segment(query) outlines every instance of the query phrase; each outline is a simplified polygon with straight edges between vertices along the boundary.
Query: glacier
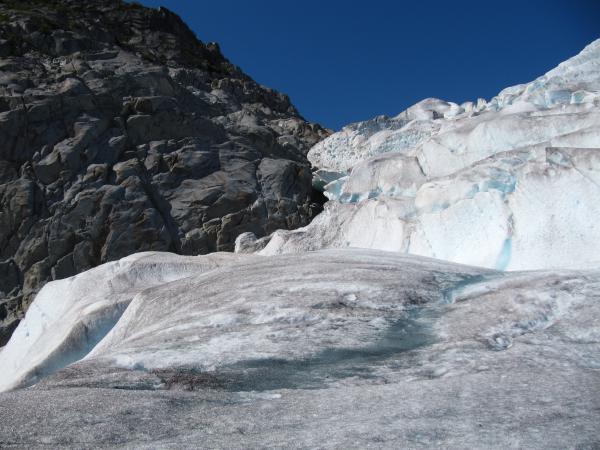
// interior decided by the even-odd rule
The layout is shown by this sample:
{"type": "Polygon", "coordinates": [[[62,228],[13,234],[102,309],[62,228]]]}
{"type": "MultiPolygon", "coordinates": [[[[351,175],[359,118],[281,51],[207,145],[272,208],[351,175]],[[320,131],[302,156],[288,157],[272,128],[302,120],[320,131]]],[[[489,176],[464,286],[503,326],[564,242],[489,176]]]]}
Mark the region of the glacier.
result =
{"type": "Polygon", "coordinates": [[[428,165],[427,176],[438,176],[499,152],[535,145],[597,146],[598,103],[600,99],[600,39],[588,45],[583,51],[532,82],[507,88],[488,102],[482,99],[460,105],[433,98],[423,100],[392,118],[380,116],[372,120],[349,125],[318,143],[309,151],[308,156],[314,166],[324,170],[345,171],[362,161],[382,153],[395,152],[417,157],[428,165]],[[428,156],[436,156],[428,162],[428,156]]]}
{"type": "Polygon", "coordinates": [[[271,255],[334,247],[358,247],[405,252],[459,263],[503,270],[527,270],[557,268],[583,268],[598,264],[597,247],[589,244],[600,240],[600,158],[600,40],[596,40],[579,54],[532,82],[506,89],[491,100],[459,105],[436,99],[424,100],[393,118],[380,117],[346,127],[314,146],[309,153],[310,161],[330,176],[323,193],[330,199],[325,211],[306,227],[291,232],[280,230],[269,237],[256,240],[249,233],[238,238],[237,251],[271,255]]]}
{"type": "Polygon", "coordinates": [[[52,282],[44,286],[27,312],[22,324],[18,326],[7,345],[0,352],[0,391],[31,385],[48,375],[87,355],[105,336],[119,320],[131,301],[141,291],[188,276],[210,270],[240,257],[230,253],[216,253],[201,258],[177,256],[169,253],[145,252],[135,254],[117,261],[111,262],[69,278],[52,282]]]}
{"type": "MultiPolygon", "coordinates": [[[[76,313],[82,322],[94,316],[93,309],[81,309],[87,295],[98,286],[98,297],[112,298],[96,280],[134,296],[116,322],[82,358],[35,380],[34,386],[0,392],[0,425],[2,445],[70,448],[95,447],[176,448],[186,447],[235,448],[368,448],[432,448],[593,448],[597,435],[600,377],[600,270],[508,272],[477,268],[396,252],[350,248],[265,257],[250,255],[215,260],[210,256],[186,257],[156,253],[146,255],[138,263],[123,260],[123,273],[110,263],[93,269],[95,275],[79,279],[61,305],[66,318],[76,313]],[[163,281],[141,291],[132,278],[123,283],[127,263],[138,274],[162,274],[163,281]]],[[[60,317],[46,318],[45,339],[55,342],[60,332],[60,317]]],[[[72,333],[62,340],[63,349],[88,345],[82,333],[72,333]]],[[[34,309],[19,326],[21,330],[34,328],[39,320],[34,309]]],[[[55,360],[51,346],[45,347],[25,350],[55,360]]],[[[2,372],[4,387],[8,377],[27,385],[33,379],[2,372]]],[[[12,339],[8,346],[21,345],[22,332],[12,339]]]]}
{"type": "Polygon", "coordinates": [[[535,81],[505,89],[492,99],[458,104],[428,98],[392,118],[380,117],[346,127],[312,147],[308,155],[315,168],[314,185],[329,198],[324,209],[308,226],[291,231],[279,230],[263,238],[247,232],[237,237],[236,252],[185,257],[161,252],[139,253],[43,287],[7,345],[0,350],[0,447],[239,448],[597,448],[600,401],[600,183],[600,39],[535,81]]]}

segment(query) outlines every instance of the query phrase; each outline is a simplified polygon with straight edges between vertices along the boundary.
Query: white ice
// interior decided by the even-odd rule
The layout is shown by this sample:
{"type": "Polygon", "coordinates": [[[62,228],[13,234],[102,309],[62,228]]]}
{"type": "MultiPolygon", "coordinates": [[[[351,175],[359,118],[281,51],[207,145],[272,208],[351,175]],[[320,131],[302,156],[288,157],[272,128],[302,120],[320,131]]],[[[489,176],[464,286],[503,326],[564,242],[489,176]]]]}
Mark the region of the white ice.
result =
{"type": "Polygon", "coordinates": [[[147,252],[132,255],[117,261],[107,263],[70,278],[49,283],[42,288],[7,344],[0,352],[0,391],[33,384],[45,376],[85,356],[111,330],[136,294],[154,286],[207,271],[244,257],[226,253],[218,253],[200,257],[182,257],[167,253],[147,252]]]}
{"type": "Polygon", "coordinates": [[[255,242],[247,234],[236,248],[241,252],[259,251],[264,255],[294,253],[332,247],[360,247],[406,252],[460,263],[504,270],[540,269],[560,267],[583,268],[597,264],[600,236],[600,39],[589,45],[582,52],[533,82],[506,89],[490,101],[459,105],[428,98],[392,119],[382,117],[349,126],[313,147],[309,153],[312,162],[329,174],[338,173],[339,177],[325,186],[325,194],[330,200],[324,212],[305,228],[293,231],[277,231],[270,237],[255,242]]]}
{"type": "MultiPolygon", "coordinates": [[[[173,448],[194,447],[199,441],[212,448],[303,447],[367,448],[378,438],[377,448],[435,448],[551,448],[582,447],[597,437],[600,354],[600,271],[498,272],[398,253],[359,249],[340,249],[267,257],[243,255],[213,270],[189,267],[188,276],[138,291],[112,329],[83,359],[61,368],[55,351],[43,346],[36,352],[39,365],[44,358],[54,362],[57,370],[39,381],[35,387],[0,394],[0,429],[4,438],[60,446],[67,436],[79,445],[93,435],[94,445],[173,448]],[[35,417],[44,417],[43,426],[30,427],[35,417]]],[[[91,285],[70,280],[69,302],[62,302],[64,315],[86,321],[91,315],[84,308],[91,285]]],[[[147,284],[165,262],[188,264],[195,258],[153,254],[133,272],[147,284]]],[[[98,284],[97,300],[112,303],[112,292],[98,284]]],[[[3,375],[3,387],[14,386],[23,380],[17,376],[3,375]]],[[[70,344],[76,346],[88,343],[80,333],[71,332],[70,344]]],[[[11,345],[28,348],[21,332],[12,338],[11,345]]],[[[58,291],[65,283],[53,282],[47,292],[58,291]]],[[[17,354],[3,355],[3,364],[11,363],[17,354]]],[[[101,280],[117,279],[104,268],[101,280]]],[[[43,334],[52,340],[52,327],[43,334]]],[[[72,331],[77,324],[66,321],[72,331]]]]}
{"type": "Polygon", "coordinates": [[[600,38],[586,47],[582,52],[530,83],[507,88],[488,102],[480,98],[476,104],[468,102],[461,105],[437,99],[425,99],[393,118],[381,116],[374,119],[349,125],[314,146],[307,155],[316,168],[342,172],[371,157],[388,152],[401,153],[422,158],[428,176],[437,176],[450,173],[495,153],[535,145],[598,147],[598,105],[600,101],[600,38]]]}

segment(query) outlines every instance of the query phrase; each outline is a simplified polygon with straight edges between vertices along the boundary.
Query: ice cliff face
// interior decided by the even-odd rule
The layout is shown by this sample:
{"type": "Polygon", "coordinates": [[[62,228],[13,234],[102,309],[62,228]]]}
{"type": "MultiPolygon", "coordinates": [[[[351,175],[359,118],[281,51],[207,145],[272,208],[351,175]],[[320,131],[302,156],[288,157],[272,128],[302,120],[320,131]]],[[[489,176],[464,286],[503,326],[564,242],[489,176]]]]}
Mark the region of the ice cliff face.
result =
{"type": "Polygon", "coordinates": [[[288,253],[320,248],[353,246],[398,251],[502,270],[534,269],[556,267],[586,267],[598,260],[596,243],[600,240],[600,43],[598,39],[579,54],[532,82],[506,89],[491,100],[459,105],[435,99],[424,100],[393,118],[380,117],[370,121],[351,125],[315,145],[309,152],[309,158],[320,170],[317,175],[330,199],[325,212],[308,226],[293,232],[279,231],[269,238],[256,241],[249,234],[238,238],[238,251],[261,250],[262,254],[288,253]]]}

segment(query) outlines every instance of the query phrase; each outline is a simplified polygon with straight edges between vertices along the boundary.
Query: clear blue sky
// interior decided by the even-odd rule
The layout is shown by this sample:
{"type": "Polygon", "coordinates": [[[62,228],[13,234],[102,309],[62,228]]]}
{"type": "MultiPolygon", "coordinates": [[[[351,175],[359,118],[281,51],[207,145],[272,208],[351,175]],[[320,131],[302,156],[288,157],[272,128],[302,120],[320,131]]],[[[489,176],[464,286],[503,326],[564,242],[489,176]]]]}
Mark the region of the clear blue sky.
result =
{"type": "Polygon", "coordinates": [[[532,80],[579,51],[588,43],[600,36],[600,0],[415,0],[409,1],[265,0],[141,0],[144,5],[155,7],[164,6],[180,15],[204,42],[217,41],[225,56],[260,83],[288,94],[304,117],[336,130],[348,123],[367,119],[380,114],[394,115],[423,98],[434,97],[457,102],[491,97],[505,87],[532,80]]]}

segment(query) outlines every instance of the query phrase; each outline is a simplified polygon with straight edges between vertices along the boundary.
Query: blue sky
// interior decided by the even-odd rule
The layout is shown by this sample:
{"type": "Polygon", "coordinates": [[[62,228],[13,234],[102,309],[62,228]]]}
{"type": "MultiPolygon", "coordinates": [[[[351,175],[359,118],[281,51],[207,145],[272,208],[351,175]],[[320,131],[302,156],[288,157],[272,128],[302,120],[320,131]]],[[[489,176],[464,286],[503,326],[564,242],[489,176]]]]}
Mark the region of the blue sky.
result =
{"type": "Polygon", "coordinates": [[[436,97],[457,102],[491,97],[505,87],[531,80],[578,52],[588,43],[600,36],[600,0],[430,0],[362,2],[315,0],[294,1],[290,0],[141,0],[142,4],[153,7],[164,6],[180,15],[203,42],[217,41],[225,56],[260,83],[288,94],[304,117],[336,130],[348,123],[367,119],[380,114],[394,115],[423,98],[436,97]]]}

